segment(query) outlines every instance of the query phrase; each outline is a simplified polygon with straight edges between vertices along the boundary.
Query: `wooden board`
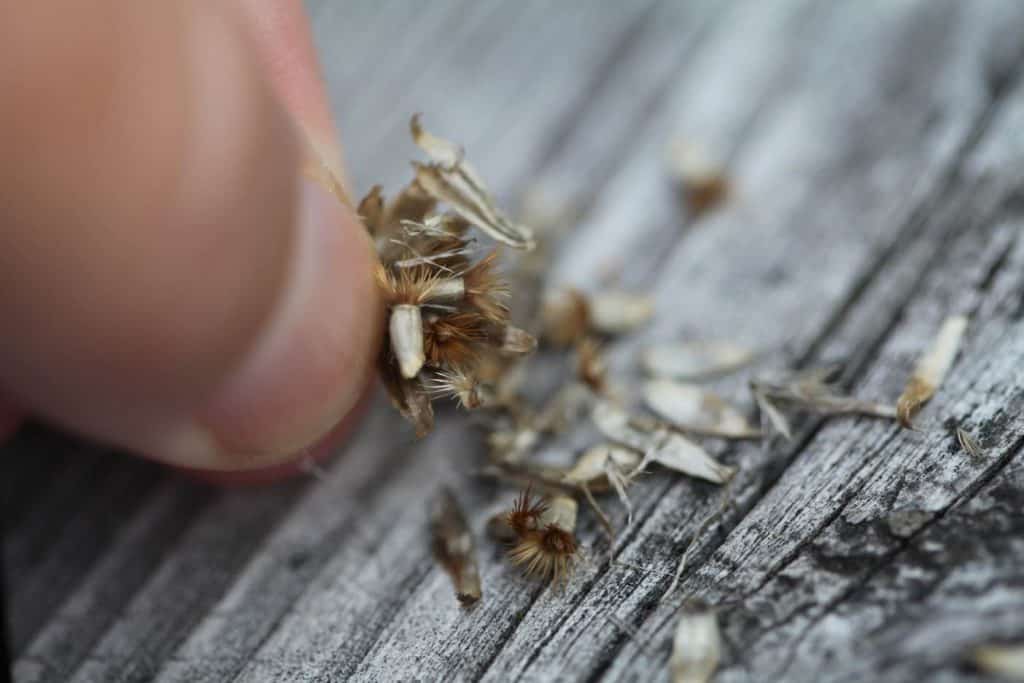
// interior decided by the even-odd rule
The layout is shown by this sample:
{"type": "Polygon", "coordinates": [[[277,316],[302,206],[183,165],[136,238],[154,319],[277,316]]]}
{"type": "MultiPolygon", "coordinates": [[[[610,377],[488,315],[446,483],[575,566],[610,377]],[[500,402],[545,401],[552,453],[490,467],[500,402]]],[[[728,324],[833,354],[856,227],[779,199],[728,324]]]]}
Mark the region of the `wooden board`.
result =
{"type": "MultiPolygon", "coordinates": [[[[1024,639],[1024,463],[1018,454],[1024,445],[1024,137],[1024,5],[1013,0],[711,1],[584,4],[547,2],[308,3],[358,188],[401,183],[414,152],[404,129],[410,112],[423,111],[430,128],[464,142],[472,158],[508,203],[526,193],[575,202],[579,223],[558,252],[552,281],[589,287],[615,273],[624,285],[651,290],[660,311],[654,325],[610,349],[617,370],[635,374],[635,353],[645,342],[676,338],[723,338],[775,350],[765,367],[844,362],[844,384],[860,395],[891,400],[947,314],[972,316],[963,351],[942,390],[921,414],[917,433],[869,419],[804,420],[793,443],[707,444],[739,469],[732,507],[700,537],[678,592],[662,599],[681,554],[704,518],[719,505],[720,488],[667,474],[647,476],[631,490],[637,516],[610,549],[589,515],[579,530],[589,558],[561,593],[522,578],[489,542],[480,541],[484,599],[469,613],[457,607],[448,577],[434,565],[425,536],[427,504],[443,483],[454,486],[475,530],[515,492],[464,478],[483,451],[477,433],[455,412],[445,412],[431,438],[417,443],[381,399],[321,480],[303,479],[264,489],[220,490],[40,429],[23,434],[3,454],[5,562],[16,681],[667,680],[672,630],[682,601],[695,598],[718,607],[726,646],[718,680],[951,680],[978,677],[961,660],[977,643],[1024,639]],[[675,134],[699,142],[728,160],[737,190],[726,207],[695,220],[682,210],[661,156],[675,134]],[[961,451],[947,427],[955,422],[975,433],[985,453],[976,460],[961,451]]],[[[625,514],[609,504],[620,528],[625,514]]]]}

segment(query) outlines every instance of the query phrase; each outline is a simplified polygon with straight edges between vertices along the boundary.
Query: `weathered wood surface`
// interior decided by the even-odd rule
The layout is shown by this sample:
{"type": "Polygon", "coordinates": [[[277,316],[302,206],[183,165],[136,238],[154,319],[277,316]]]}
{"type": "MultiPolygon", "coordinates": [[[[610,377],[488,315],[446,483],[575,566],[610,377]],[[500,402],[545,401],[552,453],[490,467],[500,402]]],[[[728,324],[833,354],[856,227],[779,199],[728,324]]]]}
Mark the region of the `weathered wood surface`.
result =
{"type": "Polygon", "coordinates": [[[592,555],[562,594],[521,578],[489,543],[480,542],[484,600],[469,613],[458,609],[447,577],[432,561],[425,535],[427,503],[442,483],[455,484],[475,528],[513,493],[476,482],[467,488],[462,473],[480,456],[475,432],[452,414],[428,440],[417,444],[381,401],[322,481],[301,480],[262,490],[220,490],[46,432],[26,433],[3,453],[5,553],[16,681],[367,680],[665,680],[675,611],[684,595],[718,605],[726,646],[719,680],[944,680],[981,678],[960,662],[974,644],[1024,638],[1024,322],[1024,5],[1014,0],[722,1],[601,3],[521,2],[339,3],[309,4],[356,182],[395,185],[407,176],[407,115],[422,110],[433,129],[458,138],[507,200],[540,184],[548,197],[569,197],[582,209],[579,225],[559,253],[553,279],[586,286],[618,270],[624,284],[653,291],[660,317],[649,330],[614,347],[614,362],[629,373],[637,347],[653,339],[719,337],[786,351],[773,361],[805,365],[844,360],[848,385],[863,396],[893,399],[919,353],[949,313],[972,315],[964,351],[940,393],[919,416],[920,433],[865,419],[802,422],[795,443],[710,445],[740,469],[732,508],[702,536],[677,594],[659,603],[684,547],[720,499],[716,486],[665,475],[647,477],[632,492],[637,518],[608,551],[589,516],[580,532],[592,555]],[[667,139],[679,132],[727,156],[738,188],[727,207],[694,221],[682,213],[660,158],[667,139]],[[985,456],[974,460],[959,449],[945,421],[966,425],[980,440],[985,456]]]}

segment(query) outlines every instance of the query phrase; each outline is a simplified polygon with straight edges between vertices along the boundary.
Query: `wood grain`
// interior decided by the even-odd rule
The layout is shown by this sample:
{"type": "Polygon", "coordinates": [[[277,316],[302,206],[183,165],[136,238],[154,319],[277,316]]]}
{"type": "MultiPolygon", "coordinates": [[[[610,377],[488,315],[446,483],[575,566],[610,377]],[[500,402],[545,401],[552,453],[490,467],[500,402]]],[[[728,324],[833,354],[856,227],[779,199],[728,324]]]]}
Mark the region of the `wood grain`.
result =
{"type": "MultiPolygon", "coordinates": [[[[610,549],[589,514],[580,523],[589,558],[561,593],[521,578],[491,542],[479,542],[483,600],[469,612],[458,607],[448,578],[429,555],[427,505],[442,485],[454,486],[475,530],[516,492],[465,477],[482,454],[478,432],[455,412],[444,412],[432,437],[419,443],[381,400],[322,480],[308,478],[265,489],[220,491],[43,431],[28,433],[4,450],[5,550],[16,681],[668,680],[669,643],[680,603],[692,599],[718,606],[725,644],[719,681],[961,680],[978,676],[961,662],[976,643],[1024,639],[1024,460],[1024,237],[1024,48],[1024,6],[1012,0],[911,0],[730,2],[647,0],[635,3],[447,2],[423,5],[393,2],[308,3],[354,179],[362,190],[375,181],[393,189],[408,176],[408,114],[421,110],[431,128],[459,140],[506,201],[528,192],[572,199],[579,223],[557,252],[552,282],[588,287],[612,278],[627,287],[651,290],[660,311],[653,325],[610,349],[616,371],[636,375],[636,351],[651,340],[724,338],[772,351],[759,370],[843,362],[843,384],[861,396],[891,401],[945,316],[963,312],[971,319],[963,351],[940,392],[920,413],[917,433],[869,419],[801,420],[793,443],[707,443],[724,461],[740,466],[732,507],[702,535],[678,591],[662,600],[679,558],[704,518],[720,504],[717,486],[660,473],[641,479],[631,492],[636,518],[610,549]],[[664,169],[664,145],[678,134],[727,159],[736,192],[720,210],[698,218],[687,215],[664,169]],[[977,438],[985,454],[976,460],[958,448],[952,425],[961,425],[977,438]]],[[[743,400],[742,380],[718,387],[743,400]]],[[[625,525],[624,511],[608,503],[617,526],[625,525]]]]}

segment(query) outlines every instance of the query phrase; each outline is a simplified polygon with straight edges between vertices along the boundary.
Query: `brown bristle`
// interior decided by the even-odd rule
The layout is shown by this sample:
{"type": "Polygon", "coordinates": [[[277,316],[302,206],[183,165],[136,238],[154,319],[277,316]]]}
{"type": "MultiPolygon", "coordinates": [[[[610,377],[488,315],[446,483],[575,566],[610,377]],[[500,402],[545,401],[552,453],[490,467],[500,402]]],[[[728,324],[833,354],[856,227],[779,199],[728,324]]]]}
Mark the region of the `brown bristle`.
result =
{"type": "Polygon", "coordinates": [[[509,285],[500,279],[495,269],[498,252],[494,250],[465,272],[463,276],[465,283],[467,302],[489,319],[501,322],[508,318],[509,310],[506,302],[510,295],[509,285]]]}
{"type": "Polygon", "coordinates": [[[519,540],[509,553],[509,557],[513,564],[523,567],[527,576],[531,577],[536,576],[557,584],[564,583],[572,572],[576,561],[577,545],[572,533],[550,523],[541,530],[530,532],[519,536],[519,540]]]}
{"type": "Polygon", "coordinates": [[[384,295],[386,303],[390,305],[420,305],[429,298],[430,291],[440,278],[439,274],[425,265],[399,269],[397,272],[392,272],[379,263],[375,269],[375,277],[384,295]]]}
{"type": "Polygon", "coordinates": [[[507,513],[506,518],[509,527],[521,538],[531,533],[539,531],[540,526],[540,518],[547,510],[547,503],[541,498],[533,500],[531,488],[527,488],[517,498],[511,511],[507,513]]]}
{"type": "Polygon", "coordinates": [[[424,329],[424,348],[428,361],[433,365],[463,366],[476,361],[478,351],[475,347],[487,339],[486,321],[478,314],[470,312],[460,312],[427,320],[424,329]]]}

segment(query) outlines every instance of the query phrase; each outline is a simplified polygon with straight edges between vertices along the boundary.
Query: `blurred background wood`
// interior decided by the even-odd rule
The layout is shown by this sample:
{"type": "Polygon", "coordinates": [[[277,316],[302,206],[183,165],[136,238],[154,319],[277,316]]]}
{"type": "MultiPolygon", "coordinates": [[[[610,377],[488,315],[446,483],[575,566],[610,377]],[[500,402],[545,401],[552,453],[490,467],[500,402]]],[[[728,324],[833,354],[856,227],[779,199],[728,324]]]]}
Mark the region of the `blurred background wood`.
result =
{"type": "Polygon", "coordinates": [[[308,5],[358,193],[377,181],[390,190],[406,179],[414,151],[405,129],[411,112],[422,111],[429,128],[459,141],[509,206],[527,195],[576,205],[579,223],[559,252],[553,280],[587,287],[617,272],[623,285],[653,292],[660,313],[653,327],[613,348],[613,358],[626,368],[639,345],[658,338],[722,338],[785,351],[798,366],[842,360],[848,385],[867,398],[895,398],[915,359],[949,313],[972,315],[964,352],[941,392],[921,414],[918,434],[866,419],[803,422],[793,445],[713,444],[723,460],[740,467],[733,508],[703,535],[676,596],[659,603],[683,549],[719,499],[713,485],[661,474],[641,480],[632,494],[637,518],[609,550],[589,516],[580,530],[591,557],[562,594],[521,578],[488,542],[480,542],[484,598],[472,612],[459,609],[446,574],[433,563],[426,535],[428,502],[442,484],[454,485],[475,529],[515,493],[463,478],[483,447],[466,421],[445,413],[434,436],[419,443],[379,397],[365,425],[319,480],[301,479],[270,488],[222,490],[40,429],[23,433],[1,457],[5,552],[16,681],[667,680],[671,632],[683,595],[719,605],[725,650],[718,680],[952,680],[981,678],[961,661],[975,644],[1024,638],[1024,323],[1024,135],[1024,4],[1013,0],[688,1],[642,0],[621,3],[461,0],[427,3],[311,0],[308,5]],[[725,157],[736,187],[730,203],[696,220],[686,214],[664,168],[664,147],[679,134],[725,157]],[[956,446],[953,422],[974,433],[985,455],[973,460],[956,446]]]}

